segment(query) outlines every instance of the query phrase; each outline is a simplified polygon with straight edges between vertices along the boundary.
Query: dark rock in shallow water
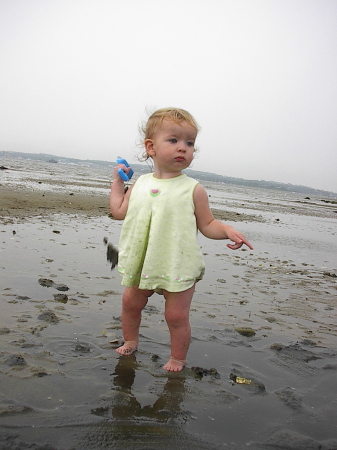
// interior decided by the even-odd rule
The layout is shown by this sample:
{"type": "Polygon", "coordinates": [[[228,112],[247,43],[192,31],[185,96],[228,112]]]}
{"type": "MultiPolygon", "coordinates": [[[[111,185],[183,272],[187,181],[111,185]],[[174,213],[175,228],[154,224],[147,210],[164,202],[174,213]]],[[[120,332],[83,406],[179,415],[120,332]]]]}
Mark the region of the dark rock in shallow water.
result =
{"type": "Polygon", "coordinates": [[[254,330],[252,328],[246,327],[238,327],[234,329],[243,336],[247,337],[251,337],[255,335],[256,334],[254,330]]]}
{"type": "Polygon", "coordinates": [[[10,329],[5,327],[1,328],[0,329],[0,335],[2,335],[10,333],[10,329]]]}
{"type": "Polygon", "coordinates": [[[68,296],[65,294],[54,294],[54,300],[65,304],[66,303],[68,302],[68,296]]]}
{"type": "Polygon", "coordinates": [[[27,365],[27,364],[24,358],[20,355],[19,355],[11,354],[13,355],[9,355],[9,356],[5,361],[6,364],[10,366],[22,366],[27,365]]]}
{"type": "Polygon", "coordinates": [[[54,284],[53,280],[48,279],[40,278],[38,281],[40,285],[46,287],[50,287],[54,286],[55,282],[54,284]]]}
{"type": "Polygon", "coordinates": [[[90,352],[90,348],[89,344],[85,344],[78,343],[75,347],[75,351],[81,353],[88,353],[90,352]]]}
{"type": "Polygon", "coordinates": [[[328,272],[323,272],[323,275],[326,276],[332,277],[335,278],[337,277],[337,274],[328,272]]]}
{"type": "Polygon", "coordinates": [[[209,369],[205,369],[200,367],[191,367],[192,372],[199,378],[201,379],[204,376],[211,376],[217,379],[220,379],[220,375],[216,369],[214,368],[209,369]]]}
{"type": "Polygon", "coordinates": [[[65,285],[61,284],[55,284],[54,287],[59,291],[68,291],[69,289],[69,287],[65,285]]]}
{"type": "Polygon", "coordinates": [[[46,311],[38,316],[39,321],[40,320],[43,320],[49,323],[51,323],[55,324],[59,322],[59,320],[55,314],[51,311],[46,311]]]}
{"type": "Polygon", "coordinates": [[[47,374],[49,373],[43,372],[38,372],[34,375],[37,377],[41,378],[49,375],[47,374]]]}
{"type": "Polygon", "coordinates": [[[50,279],[40,278],[38,281],[41,286],[46,287],[53,287],[58,290],[61,291],[65,291],[69,290],[69,287],[65,285],[61,284],[57,284],[52,280],[50,279]]]}

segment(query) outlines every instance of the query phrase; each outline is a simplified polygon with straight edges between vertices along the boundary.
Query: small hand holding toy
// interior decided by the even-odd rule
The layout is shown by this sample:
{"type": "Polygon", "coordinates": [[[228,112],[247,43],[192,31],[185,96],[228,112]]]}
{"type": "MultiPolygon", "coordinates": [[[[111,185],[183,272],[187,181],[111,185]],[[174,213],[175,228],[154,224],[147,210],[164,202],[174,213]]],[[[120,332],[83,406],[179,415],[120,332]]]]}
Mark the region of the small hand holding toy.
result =
{"type": "MultiPolygon", "coordinates": [[[[118,173],[123,180],[125,181],[129,181],[132,177],[134,173],[134,171],[130,168],[130,170],[127,174],[121,167],[118,171],[118,173]]],[[[126,160],[118,156],[117,160],[115,161],[119,164],[124,164],[125,166],[129,168],[130,167],[128,163],[126,160]]]]}

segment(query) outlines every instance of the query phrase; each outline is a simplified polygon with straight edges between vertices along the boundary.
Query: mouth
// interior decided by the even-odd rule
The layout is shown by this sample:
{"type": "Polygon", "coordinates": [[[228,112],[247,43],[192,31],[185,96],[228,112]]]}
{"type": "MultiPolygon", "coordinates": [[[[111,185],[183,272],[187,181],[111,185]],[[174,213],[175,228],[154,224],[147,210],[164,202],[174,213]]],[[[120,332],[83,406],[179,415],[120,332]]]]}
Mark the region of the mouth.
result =
{"type": "Polygon", "coordinates": [[[178,162],[186,161],[185,160],[185,158],[183,157],[177,157],[174,159],[178,162]]]}

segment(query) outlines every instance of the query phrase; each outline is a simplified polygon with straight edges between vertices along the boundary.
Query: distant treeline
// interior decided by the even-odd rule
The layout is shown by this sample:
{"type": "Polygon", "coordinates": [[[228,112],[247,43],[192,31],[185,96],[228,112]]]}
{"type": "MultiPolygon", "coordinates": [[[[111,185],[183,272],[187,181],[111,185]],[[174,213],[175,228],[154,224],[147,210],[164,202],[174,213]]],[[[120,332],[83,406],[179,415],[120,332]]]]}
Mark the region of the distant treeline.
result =
{"type": "MultiPolygon", "coordinates": [[[[271,181],[259,180],[249,180],[238,178],[225,176],[213,173],[198,171],[186,168],[185,173],[190,176],[199,180],[217,182],[242,186],[275,190],[301,193],[303,194],[321,196],[332,198],[337,198],[337,193],[316,189],[310,187],[299,185],[295,185],[288,183],[283,183],[271,181]]],[[[91,165],[104,167],[115,166],[115,163],[106,161],[96,160],[84,160],[65,157],[61,157],[53,155],[40,153],[28,153],[4,151],[0,151],[0,157],[10,157],[35,160],[40,160],[52,163],[56,163],[58,162],[91,165]]],[[[135,172],[142,173],[148,171],[148,167],[141,164],[136,164],[132,163],[132,167],[135,172]]]]}

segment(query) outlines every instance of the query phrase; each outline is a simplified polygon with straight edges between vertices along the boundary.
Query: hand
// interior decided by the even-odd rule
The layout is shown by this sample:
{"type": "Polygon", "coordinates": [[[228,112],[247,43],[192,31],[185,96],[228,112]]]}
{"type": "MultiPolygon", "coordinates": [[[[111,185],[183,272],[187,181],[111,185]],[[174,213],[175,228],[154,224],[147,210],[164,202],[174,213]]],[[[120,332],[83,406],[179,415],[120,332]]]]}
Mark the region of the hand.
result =
{"type": "Polygon", "coordinates": [[[122,180],[122,179],[118,173],[118,170],[121,169],[127,174],[130,172],[131,168],[132,167],[126,167],[124,164],[120,163],[121,164],[117,164],[114,168],[113,177],[113,179],[117,179],[122,180]]]}
{"type": "Polygon", "coordinates": [[[243,244],[247,245],[249,249],[253,250],[252,246],[242,233],[239,232],[233,228],[232,229],[227,231],[227,235],[230,240],[236,243],[234,244],[227,244],[227,247],[233,250],[239,249],[243,244]]]}

